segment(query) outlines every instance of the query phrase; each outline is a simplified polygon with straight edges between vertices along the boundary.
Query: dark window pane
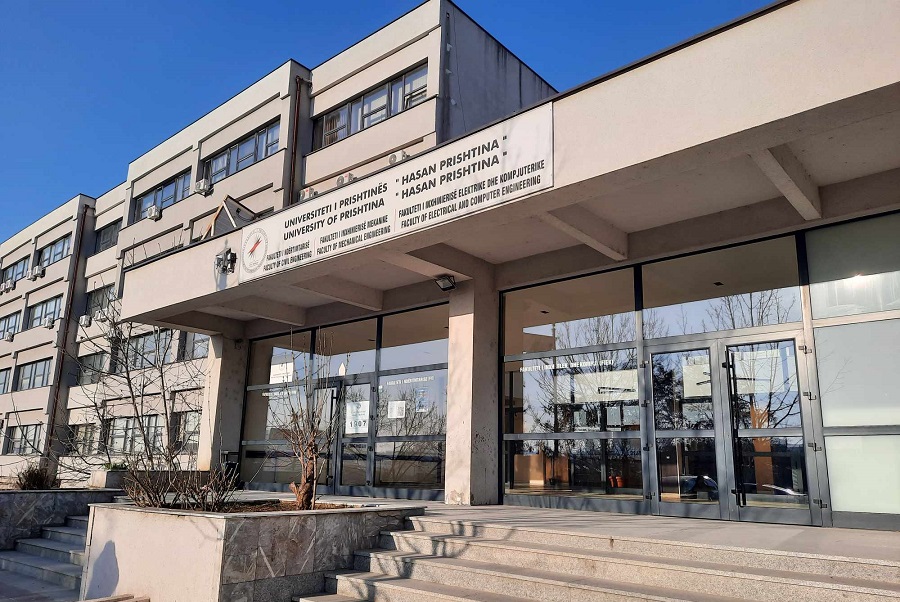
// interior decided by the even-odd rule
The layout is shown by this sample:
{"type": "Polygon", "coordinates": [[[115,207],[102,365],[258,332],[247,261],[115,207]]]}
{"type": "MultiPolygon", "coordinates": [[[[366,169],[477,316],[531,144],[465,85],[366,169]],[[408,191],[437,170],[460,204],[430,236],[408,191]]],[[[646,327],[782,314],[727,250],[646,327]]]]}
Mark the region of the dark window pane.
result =
{"type": "Polygon", "coordinates": [[[443,487],[444,479],[444,443],[436,441],[377,442],[375,448],[375,487],[415,488],[430,488],[439,489],[443,487]]]}
{"type": "Polygon", "coordinates": [[[690,351],[652,354],[652,371],[653,403],[656,428],[662,430],[711,429],[714,425],[710,357],[708,349],[690,351]]]}
{"type": "Polygon", "coordinates": [[[660,502],[718,504],[719,492],[716,463],[715,442],[714,438],[675,438],[671,439],[657,439],[656,444],[660,502]]]}

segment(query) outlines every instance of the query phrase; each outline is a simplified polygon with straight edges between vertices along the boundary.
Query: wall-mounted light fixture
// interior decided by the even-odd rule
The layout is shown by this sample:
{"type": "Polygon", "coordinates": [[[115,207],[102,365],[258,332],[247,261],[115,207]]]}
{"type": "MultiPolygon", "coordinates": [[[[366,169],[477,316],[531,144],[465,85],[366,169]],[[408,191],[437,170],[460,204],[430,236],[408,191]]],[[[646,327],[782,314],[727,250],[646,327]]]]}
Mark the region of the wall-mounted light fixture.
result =
{"type": "Polygon", "coordinates": [[[227,248],[221,253],[215,256],[215,267],[221,274],[232,273],[235,271],[237,256],[230,248],[227,248]]]}
{"type": "Polygon", "coordinates": [[[435,282],[440,289],[445,292],[448,292],[455,289],[456,285],[455,278],[451,275],[442,275],[435,278],[435,282]]]}

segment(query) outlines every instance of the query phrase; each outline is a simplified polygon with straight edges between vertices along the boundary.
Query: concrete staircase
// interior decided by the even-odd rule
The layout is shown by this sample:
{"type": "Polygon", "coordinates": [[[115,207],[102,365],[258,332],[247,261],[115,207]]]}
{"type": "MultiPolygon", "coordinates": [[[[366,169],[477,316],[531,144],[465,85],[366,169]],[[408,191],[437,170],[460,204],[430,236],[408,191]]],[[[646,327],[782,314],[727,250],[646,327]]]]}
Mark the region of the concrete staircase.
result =
{"type": "Polygon", "coordinates": [[[900,602],[900,564],[883,561],[720,546],[652,539],[611,537],[591,534],[479,524],[425,516],[411,518],[412,531],[381,533],[380,549],[356,552],[354,570],[329,574],[326,578],[326,594],[295,597],[294,602],[401,602],[458,601],[510,602],[517,600],[578,602],[611,601],[712,601],[747,600],[777,602],[868,602],[885,601],[900,602]]]}
{"type": "Polygon", "coordinates": [[[24,591],[34,591],[35,594],[45,596],[34,600],[51,600],[55,602],[67,602],[71,600],[78,600],[82,573],[88,516],[73,516],[67,518],[65,525],[42,527],[42,538],[21,539],[17,541],[14,550],[0,551],[0,579],[24,591]]]}

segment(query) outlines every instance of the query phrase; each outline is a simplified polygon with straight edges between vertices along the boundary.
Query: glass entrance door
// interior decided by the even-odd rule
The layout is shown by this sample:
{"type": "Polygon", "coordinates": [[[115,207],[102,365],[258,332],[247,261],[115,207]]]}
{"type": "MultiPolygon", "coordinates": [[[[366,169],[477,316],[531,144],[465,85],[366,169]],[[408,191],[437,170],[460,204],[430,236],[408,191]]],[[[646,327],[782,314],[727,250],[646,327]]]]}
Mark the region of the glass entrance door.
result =
{"type": "Polygon", "coordinates": [[[821,510],[812,503],[817,497],[815,449],[820,445],[813,424],[803,362],[797,360],[799,333],[780,339],[722,339],[696,344],[682,344],[648,348],[648,425],[652,432],[649,448],[651,506],[656,514],[799,524],[821,524],[821,510]]]}
{"type": "Polygon", "coordinates": [[[334,463],[336,472],[334,480],[336,493],[343,495],[366,495],[372,481],[372,445],[370,438],[372,415],[372,383],[360,381],[341,382],[341,383],[326,390],[338,404],[342,404],[343,424],[336,444],[338,461],[334,463]]]}

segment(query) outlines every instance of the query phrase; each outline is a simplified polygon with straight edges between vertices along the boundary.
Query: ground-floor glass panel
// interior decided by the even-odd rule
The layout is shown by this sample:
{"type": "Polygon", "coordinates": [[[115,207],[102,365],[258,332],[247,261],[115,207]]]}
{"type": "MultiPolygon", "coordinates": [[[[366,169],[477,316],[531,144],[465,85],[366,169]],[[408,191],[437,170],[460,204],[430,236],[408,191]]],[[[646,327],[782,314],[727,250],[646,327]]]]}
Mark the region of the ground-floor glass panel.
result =
{"type": "Polygon", "coordinates": [[[657,438],[656,443],[660,501],[665,502],[712,504],[718,504],[720,491],[717,481],[717,472],[715,439],[711,437],[699,437],[695,438],[657,438]]]}
{"type": "Polygon", "coordinates": [[[607,496],[623,499],[643,499],[643,481],[640,438],[622,439],[519,440],[506,442],[507,476],[507,494],[607,496]]]}
{"type": "Polygon", "coordinates": [[[444,441],[396,441],[375,443],[375,487],[441,489],[444,484],[444,441]]]}
{"type": "Polygon", "coordinates": [[[743,489],[744,505],[766,507],[806,507],[809,503],[806,480],[805,455],[802,437],[741,437],[738,443],[740,450],[740,476],[743,489]]]}
{"type": "Polygon", "coordinates": [[[341,477],[340,484],[348,486],[363,486],[367,484],[366,472],[367,462],[367,445],[362,443],[342,444],[341,462],[341,477]]]}

